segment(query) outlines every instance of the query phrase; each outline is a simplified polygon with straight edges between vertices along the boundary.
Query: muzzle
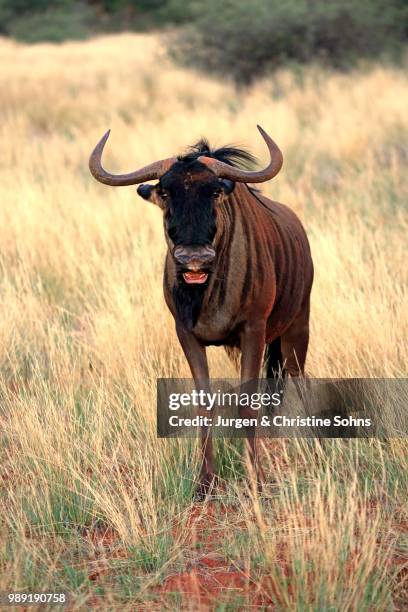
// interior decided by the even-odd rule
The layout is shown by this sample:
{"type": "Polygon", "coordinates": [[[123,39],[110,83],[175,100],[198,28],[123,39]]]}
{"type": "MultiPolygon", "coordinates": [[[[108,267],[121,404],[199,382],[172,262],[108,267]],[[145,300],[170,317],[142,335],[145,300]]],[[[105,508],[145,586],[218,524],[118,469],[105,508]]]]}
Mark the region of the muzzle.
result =
{"type": "Polygon", "coordinates": [[[210,269],[215,259],[216,253],[213,247],[209,245],[200,246],[194,245],[189,246],[177,246],[173,251],[173,257],[179,267],[182,271],[184,281],[188,284],[202,284],[207,281],[210,269]]]}

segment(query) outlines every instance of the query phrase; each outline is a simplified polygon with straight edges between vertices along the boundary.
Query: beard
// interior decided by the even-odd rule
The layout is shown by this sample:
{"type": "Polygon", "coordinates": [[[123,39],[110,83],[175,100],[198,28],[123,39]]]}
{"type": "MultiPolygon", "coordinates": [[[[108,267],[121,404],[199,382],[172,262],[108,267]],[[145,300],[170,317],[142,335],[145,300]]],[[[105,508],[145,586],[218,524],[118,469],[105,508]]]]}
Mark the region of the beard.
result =
{"type": "Polygon", "coordinates": [[[201,309],[204,296],[207,286],[207,282],[202,284],[187,284],[183,279],[182,275],[178,276],[175,284],[173,287],[173,295],[177,316],[181,323],[190,331],[193,329],[197,322],[201,309]]]}

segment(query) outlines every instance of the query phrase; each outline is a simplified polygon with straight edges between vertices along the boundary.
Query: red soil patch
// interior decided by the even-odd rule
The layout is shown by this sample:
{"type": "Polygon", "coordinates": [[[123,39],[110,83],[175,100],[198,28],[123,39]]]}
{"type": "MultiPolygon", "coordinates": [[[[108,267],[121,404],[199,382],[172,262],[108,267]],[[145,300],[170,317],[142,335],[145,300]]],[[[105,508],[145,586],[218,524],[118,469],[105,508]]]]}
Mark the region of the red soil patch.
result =
{"type": "MultiPolygon", "coordinates": [[[[233,516],[236,509],[233,505],[229,506],[207,502],[205,503],[195,503],[191,508],[187,520],[183,519],[175,521],[172,531],[174,538],[181,535],[186,543],[193,545],[198,542],[210,544],[210,550],[214,549],[215,544],[219,544],[223,540],[225,535],[221,527],[222,524],[220,519],[229,515],[233,516]]],[[[247,526],[244,520],[238,521],[234,520],[234,527],[243,529],[247,526]]]]}
{"type": "MultiPolygon", "coordinates": [[[[262,579],[256,582],[252,580],[248,572],[227,562],[223,556],[217,553],[222,542],[225,538],[225,533],[222,528],[222,518],[229,514],[234,515],[236,508],[232,506],[216,504],[212,502],[193,504],[186,521],[176,521],[173,531],[173,536],[182,535],[184,541],[192,546],[199,543],[202,554],[188,563],[185,571],[168,576],[160,586],[154,588],[154,592],[165,596],[170,593],[180,593],[183,603],[183,609],[190,609],[192,604],[198,610],[212,610],[219,601],[233,601],[238,599],[253,610],[259,607],[270,610],[274,609],[271,599],[267,595],[266,582],[262,579]]],[[[234,521],[234,527],[243,529],[247,526],[244,520],[234,521]]]]}
{"type": "Polygon", "coordinates": [[[154,590],[159,593],[165,594],[177,592],[181,594],[182,599],[186,604],[186,609],[190,608],[192,601],[197,609],[213,609],[214,605],[222,600],[233,600],[239,597],[247,606],[252,608],[261,607],[273,610],[272,602],[267,596],[263,588],[262,581],[257,584],[251,580],[247,573],[239,570],[232,566],[227,566],[223,558],[215,555],[206,554],[195,561],[193,567],[188,571],[169,576],[160,587],[154,590]]]}
{"type": "MultiPolygon", "coordinates": [[[[223,556],[219,555],[216,551],[224,535],[219,526],[220,516],[235,511],[230,507],[210,503],[193,505],[186,521],[175,525],[174,530],[179,533],[182,528],[187,534],[187,542],[193,545],[199,541],[206,550],[202,554],[188,563],[185,571],[168,576],[160,586],[152,587],[151,592],[166,599],[169,593],[179,593],[183,602],[183,609],[190,609],[192,604],[198,610],[214,609],[216,603],[221,600],[234,602],[237,598],[252,608],[262,607],[264,609],[273,610],[272,602],[267,595],[267,583],[262,579],[256,584],[246,571],[227,563],[223,556]]],[[[90,561],[88,579],[94,583],[109,573],[109,558],[126,557],[126,550],[121,546],[118,534],[111,528],[95,527],[91,529],[83,529],[82,536],[94,546],[95,559],[90,561]]],[[[101,602],[96,596],[92,602],[96,609],[101,602]]]]}

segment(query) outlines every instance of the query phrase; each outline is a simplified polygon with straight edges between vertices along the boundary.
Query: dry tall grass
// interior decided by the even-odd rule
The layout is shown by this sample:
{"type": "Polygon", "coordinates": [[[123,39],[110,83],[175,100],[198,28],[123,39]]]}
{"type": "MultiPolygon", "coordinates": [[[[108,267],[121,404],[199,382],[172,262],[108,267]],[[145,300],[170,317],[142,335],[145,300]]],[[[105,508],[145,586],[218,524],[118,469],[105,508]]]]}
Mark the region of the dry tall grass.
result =
{"type": "MultiPolygon", "coordinates": [[[[0,44],[0,193],[1,318],[0,325],[1,400],[0,589],[65,589],[73,593],[73,606],[132,609],[198,606],[178,593],[166,597],[156,589],[170,573],[180,572],[208,549],[233,565],[257,587],[256,596],[284,610],[370,610],[403,607],[406,557],[406,442],[331,443],[323,450],[293,441],[265,445],[264,461],[280,486],[259,499],[243,496],[244,485],[234,476],[242,472],[232,444],[220,448],[219,467],[228,476],[224,504],[233,504],[234,511],[217,513],[208,542],[189,540],[192,481],[197,473],[197,456],[191,443],[155,439],[155,384],[157,376],[190,376],[162,298],[161,279],[164,250],[160,211],[139,199],[132,188],[112,189],[94,183],[87,170],[88,153],[107,127],[113,128],[105,161],[108,168],[124,171],[182,150],[203,135],[218,144],[233,142],[247,145],[264,160],[265,152],[254,125],[264,125],[285,152],[283,172],[263,189],[267,194],[292,206],[306,222],[316,266],[308,372],[313,376],[405,376],[407,363],[406,197],[407,77],[398,69],[376,67],[341,76],[310,67],[298,74],[284,70],[239,94],[232,86],[179,70],[168,62],[157,36],[122,35],[81,43],[27,47],[2,40],[0,44]],[[93,535],[102,526],[113,531],[110,548],[102,547],[93,535]]],[[[236,609],[250,607],[254,593],[243,587],[240,592],[224,590],[217,596],[236,609]]],[[[234,376],[222,349],[211,350],[212,374],[234,376]]]]}

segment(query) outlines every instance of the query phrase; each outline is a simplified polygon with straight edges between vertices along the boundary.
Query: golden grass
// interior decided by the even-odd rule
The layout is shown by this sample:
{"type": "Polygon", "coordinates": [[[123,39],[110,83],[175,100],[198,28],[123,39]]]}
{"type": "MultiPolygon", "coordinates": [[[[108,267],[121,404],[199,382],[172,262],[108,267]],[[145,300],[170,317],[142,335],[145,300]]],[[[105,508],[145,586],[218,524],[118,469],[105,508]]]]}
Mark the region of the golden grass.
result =
{"type": "MultiPolygon", "coordinates": [[[[205,134],[212,142],[245,144],[264,161],[265,151],[254,125],[259,122],[280,144],[285,156],[284,170],[262,191],[292,206],[306,222],[317,272],[312,303],[312,334],[307,369],[311,376],[405,376],[408,361],[406,252],[407,220],[406,151],[408,83],[403,71],[379,66],[343,75],[312,67],[298,73],[283,70],[239,94],[233,86],[176,68],[166,59],[160,38],[152,35],[119,35],[81,43],[28,47],[4,40],[0,41],[0,192],[0,290],[1,436],[0,588],[64,588],[74,593],[75,606],[81,607],[94,593],[94,585],[87,580],[90,564],[110,556],[84,541],[82,527],[93,528],[95,519],[113,528],[124,551],[121,563],[110,562],[101,605],[130,609],[157,604],[148,590],[195,555],[183,528],[189,512],[191,484],[197,474],[197,454],[188,442],[155,439],[155,385],[157,376],[190,376],[162,297],[161,276],[165,251],[160,210],[139,199],[132,188],[111,189],[98,184],[88,175],[87,160],[92,147],[108,127],[112,128],[105,164],[113,170],[128,171],[153,160],[179,152],[205,134]]],[[[223,514],[217,527],[231,544],[214,545],[237,564],[249,562],[250,571],[271,577],[263,587],[278,609],[381,609],[402,598],[402,579],[394,576],[393,556],[408,554],[398,524],[406,494],[406,445],[401,439],[384,446],[378,441],[328,444],[326,454],[307,444],[280,442],[265,445],[265,460],[281,487],[261,500],[244,498],[242,483],[231,478],[226,491],[237,507],[233,518],[223,514]],[[231,532],[235,521],[245,521],[240,542],[231,532]],[[285,543],[284,559],[277,553],[285,543]]],[[[210,349],[211,369],[214,376],[235,375],[222,349],[210,349]]],[[[226,444],[219,461],[232,468],[237,462],[233,446],[226,444]]]]}

